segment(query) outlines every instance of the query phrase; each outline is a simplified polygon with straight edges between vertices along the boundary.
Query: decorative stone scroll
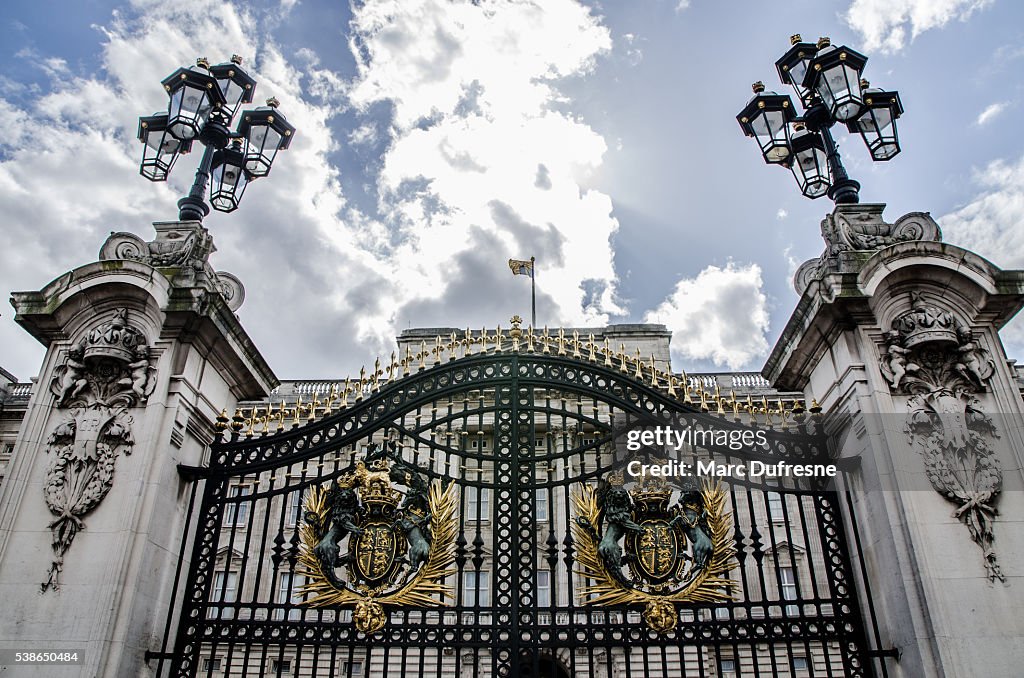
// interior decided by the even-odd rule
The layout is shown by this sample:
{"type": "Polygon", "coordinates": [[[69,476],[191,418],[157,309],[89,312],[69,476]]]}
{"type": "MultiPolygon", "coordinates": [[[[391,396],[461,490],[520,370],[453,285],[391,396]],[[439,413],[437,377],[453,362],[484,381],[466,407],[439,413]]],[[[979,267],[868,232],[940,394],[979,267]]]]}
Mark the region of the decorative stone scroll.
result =
{"type": "Polygon", "coordinates": [[[967,526],[973,540],[981,547],[989,580],[1005,580],[997,562],[992,525],[997,511],[995,503],[1002,485],[1002,474],[991,442],[1000,436],[992,419],[984,412],[974,394],[985,391],[995,370],[995,363],[990,353],[976,342],[970,329],[951,313],[927,302],[920,293],[912,292],[910,296],[911,308],[897,316],[885,336],[886,347],[881,362],[881,369],[893,392],[910,395],[906,431],[912,445],[923,457],[927,477],[936,491],[957,505],[954,516],[967,526]]]}
{"type": "Polygon", "coordinates": [[[821,232],[827,247],[819,258],[806,261],[798,269],[794,277],[794,286],[798,294],[802,293],[812,281],[829,272],[841,272],[845,270],[844,254],[875,251],[901,242],[914,241],[941,241],[941,232],[937,223],[926,212],[910,212],[890,224],[881,219],[885,204],[855,204],[851,205],[838,205],[835,211],[824,218],[821,223],[821,232]]]}
{"type": "Polygon", "coordinates": [[[128,260],[139,261],[161,269],[169,269],[175,280],[198,286],[204,286],[221,294],[232,311],[238,310],[244,299],[244,288],[238,278],[230,273],[213,271],[208,262],[209,256],[217,250],[208,231],[199,222],[171,222],[154,224],[158,235],[153,241],[147,242],[137,235],[126,232],[112,232],[100,250],[99,260],[128,260]]]}
{"type": "Polygon", "coordinates": [[[41,590],[59,589],[64,557],[77,533],[85,527],[83,517],[100,503],[112,487],[115,461],[119,453],[130,454],[134,443],[131,427],[133,421],[127,410],[146,401],[154,389],[156,369],[151,365],[152,355],[143,332],[129,323],[127,309],[117,309],[109,319],[96,326],[68,351],[64,364],[57,368],[49,386],[56,399],[55,407],[67,411],[67,415],[53,430],[47,440],[47,452],[53,456],[46,474],[44,496],[47,506],[56,517],[50,524],[54,557],[41,590]]]}

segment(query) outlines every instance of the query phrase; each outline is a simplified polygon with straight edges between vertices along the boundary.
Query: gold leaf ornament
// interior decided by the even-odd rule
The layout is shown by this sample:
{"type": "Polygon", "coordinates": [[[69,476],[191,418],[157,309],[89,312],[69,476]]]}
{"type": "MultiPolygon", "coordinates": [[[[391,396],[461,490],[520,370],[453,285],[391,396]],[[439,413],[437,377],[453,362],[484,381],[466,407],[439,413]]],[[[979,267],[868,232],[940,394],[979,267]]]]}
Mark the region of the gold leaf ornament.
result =
{"type": "Polygon", "coordinates": [[[458,529],[456,517],[458,502],[457,488],[453,482],[445,487],[436,479],[429,488],[429,505],[433,538],[429,555],[425,563],[401,584],[389,583],[373,588],[339,581],[336,576],[325,573],[322,563],[313,550],[320,538],[313,523],[325,526],[330,508],[326,500],[331,483],[309,489],[305,502],[306,521],[300,528],[301,542],[298,571],[307,577],[307,583],[301,588],[305,598],[302,604],[314,607],[330,607],[353,606],[353,622],[358,630],[369,635],[383,628],[387,620],[385,605],[432,607],[448,606],[445,600],[455,598],[452,588],[444,583],[446,578],[455,574],[453,567],[455,543],[458,529]]]}
{"type": "Polygon", "coordinates": [[[610,571],[598,551],[601,535],[596,531],[601,524],[602,513],[594,486],[584,485],[581,490],[572,494],[573,507],[577,518],[572,524],[573,536],[579,547],[577,573],[595,583],[581,587],[580,593],[586,599],[584,605],[601,606],[642,606],[644,620],[651,629],[660,634],[671,632],[677,626],[678,616],[675,604],[684,602],[719,603],[731,601],[738,583],[727,576],[730,570],[737,566],[734,559],[736,552],[732,537],[732,515],[726,511],[726,493],[719,482],[702,481],[701,494],[706,512],[712,549],[712,554],[705,566],[689,575],[686,581],[674,582],[675,586],[653,587],[647,591],[627,585],[621,577],[610,571]]]}

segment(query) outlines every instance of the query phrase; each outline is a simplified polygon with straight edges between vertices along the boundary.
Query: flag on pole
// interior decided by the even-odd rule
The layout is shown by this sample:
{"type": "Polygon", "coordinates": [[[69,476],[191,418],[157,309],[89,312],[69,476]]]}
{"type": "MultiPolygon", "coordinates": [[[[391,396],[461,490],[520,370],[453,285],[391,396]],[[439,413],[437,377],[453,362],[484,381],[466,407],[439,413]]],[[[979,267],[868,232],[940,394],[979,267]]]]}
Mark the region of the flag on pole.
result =
{"type": "Polygon", "coordinates": [[[534,274],[534,261],[532,258],[529,260],[523,260],[509,259],[508,264],[514,275],[527,275],[533,278],[534,274]]]}

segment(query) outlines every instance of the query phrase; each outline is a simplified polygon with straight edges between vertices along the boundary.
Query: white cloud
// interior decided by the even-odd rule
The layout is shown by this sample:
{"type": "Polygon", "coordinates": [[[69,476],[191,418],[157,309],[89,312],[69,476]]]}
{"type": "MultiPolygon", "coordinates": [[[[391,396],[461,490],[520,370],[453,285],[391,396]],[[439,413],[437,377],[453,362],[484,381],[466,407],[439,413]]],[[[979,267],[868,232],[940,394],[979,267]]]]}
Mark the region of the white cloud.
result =
{"type": "Polygon", "coordinates": [[[789,213],[783,208],[779,208],[776,213],[776,220],[783,220],[787,218],[789,213]]]}
{"type": "Polygon", "coordinates": [[[1024,268],[1024,231],[1019,227],[1024,221],[1024,156],[1015,163],[998,160],[975,172],[973,180],[982,189],[969,203],[938,220],[946,241],[975,251],[1003,268],[1024,268]]]}
{"type": "Polygon", "coordinates": [[[988,123],[1005,111],[1008,106],[1008,102],[996,102],[986,107],[978,116],[976,120],[976,125],[982,126],[988,123]]]}
{"type": "Polygon", "coordinates": [[[656,308],[646,314],[645,321],[665,323],[672,331],[671,349],[682,359],[711,359],[716,364],[738,369],[763,356],[769,350],[765,335],[769,325],[766,297],[762,290],[761,268],[756,264],[740,267],[731,261],[723,268],[709,265],[694,278],[685,278],[677,282],[674,292],[656,308]]]}
{"type": "MultiPolygon", "coordinates": [[[[394,117],[378,185],[380,208],[392,227],[405,235],[387,254],[394,266],[395,304],[382,306],[374,324],[388,326],[395,313],[416,313],[412,306],[447,295],[457,298],[462,284],[504,296],[518,293],[518,286],[501,264],[509,257],[536,255],[538,262],[538,291],[545,295],[545,322],[604,323],[622,310],[617,301],[610,238],[618,228],[608,196],[585,187],[586,178],[600,165],[607,145],[602,137],[572,115],[554,109],[563,102],[554,82],[564,76],[589,72],[595,57],[612,47],[608,30],[584,7],[573,1],[468,3],[436,0],[394,1],[362,4],[353,16],[353,50],[359,57],[359,75],[349,92],[352,103],[362,111],[383,100],[394,104],[394,117]],[[505,277],[490,282],[462,279],[472,271],[479,276],[486,267],[505,277]],[[438,270],[446,271],[448,280],[438,280],[438,270]],[[538,181],[538,167],[543,167],[543,181],[538,181]]],[[[450,308],[448,318],[431,318],[431,322],[452,323],[464,309],[450,308]]],[[[477,320],[487,305],[476,307],[477,320]]]]}
{"type": "MultiPolygon", "coordinates": [[[[602,323],[620,311],[609,240],[617,228],[608,196],[585,187],[586,178],[602,163],[605,140],[565,109],[556,81],[563,76],[585,74],[611,43],[607,29],[577,2],[381,2],[356,5],[352,25],[359,75],[346,84],[306,50],[286,57],[265,31],[267,16],[217,0],[184,0],[173,4],[137,0],[103,27],[102,67],[91,77],[77,77],[58,61],[48,61],[52,92],[20,107],[0,100],[5,145],[0,168],[0,202],[6,205],[5,236],[20,246],[0,249],[0,289],[37,289],[62,271],[91,261],[109,230],[127,230],[150,237],[149,221],[175,218],[175,201],[190,185],[197,154],[181,158],[168,184],[150,184],[138,176],[137,118],[167,106],[160,80],[179,66],[205,55],[215,62],[239,52],[258,83],[257,100],[276,94],[283,113],[299,129],[291,148],[279,156],[271,176],[249,186],[239,212],[206,219],[219,247],[211,264],[239,275],[248,289],[241,321],[281,377],[348,373],[377,352],[389,352],[399,325],[412,316],[417,324],[493,324],[528,306],[528,292],[503,264],[509,256],[538,256],[538,310],[544,322],[602,323]],[[347,140],[366,146],[386,142],[386,155],[363,176],[379,197],[380,219],[350,205],[329,158],[347,140]],[[334,140],[336,119],[347,95],[357,112],[356,126],[334,140]],[[392,124],[379,121],[380,100],[392,103],[392,124]]],[[[0,324],[5,366],[38,365],[38,347],[5,316],[0,324]]],[[[270,13],[288,11],[287,1],[270,13]]]]}
{"type": "MultiPolygon", "coordinates": [[[[1015,163],[997,160],[974,173],[974,181],[982,189],[968,204],[938,219],[945,241],[975,251],[1003,269],[1024,269],[1024,231],[1019,227],[1024,221],[1024,156],[1015,163]]],[[[1024,317],[1019,315],[1002,330],[1001,335],[1011,356],[1024,354],[1024,317]]]]}
{"type": "Polygon", "coordinates": [[[965,20],[975,11],[990,5],[993,0],[854,0],[846,12],[844,17],[848,25],[861,34],[864,40],[864,49],[868,51],[879,49],[888,52],[900,51],[906,45],[908,28],[911,41],[925,31],[935,28],[941,28],[954,19],[965,20]]]}

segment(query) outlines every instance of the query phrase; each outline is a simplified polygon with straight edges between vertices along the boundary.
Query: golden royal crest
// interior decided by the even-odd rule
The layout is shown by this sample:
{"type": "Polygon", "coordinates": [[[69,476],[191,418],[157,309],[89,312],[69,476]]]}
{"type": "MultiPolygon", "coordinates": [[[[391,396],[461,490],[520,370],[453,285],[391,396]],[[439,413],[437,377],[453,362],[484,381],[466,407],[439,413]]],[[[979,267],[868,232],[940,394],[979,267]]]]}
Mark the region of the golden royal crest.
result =
{"type": "Polygon", "coordinates": [[[682,488],[678,503],[671,505],[673,490],[661,479],[646,479],[628,490],[617,472],[608,480],[602,479],[597,488],[587,485],[572,496],[577,518],[572,528],[579,547],[580,573],[596,583],[583,587],[582,594],[588,599],[586,604],[607,606],[629,604],[644,605],[644,618],[650,628],[660,633],[671,631],[677,625],[678,615],[675,602],[722,602],[730,600],[737,583],[725,576],[735,564],[731,532],[731,515],[724,510],[726,497],[720,483],[703,483],[699,488],[695,482],[682,488]]]}
{"type": "Polygon", "coordinates": [[[442,581],[451,574],[457,528],[455,517],[458,502],[454,483],[443,488],[439,480],[430,485],[416,469],[397,457],[382,458],[371,461],[357,461],[354,469],[332,482],[309,491],[305,503],[305,523],[301,529],[302,547],[299,562],[310,582],[302,590],[310,596],[306,604],[316,607],[354,605],[353,620],[359,631],[371,634],[383,628],[387,619],[383,605],[440,606],[453,592],[442,581]],[[337,574],[342,568],[347,572],[347,581],[337,574]],[[404,493],[395,488],[395,484],[407,487],[404,493]]]}

